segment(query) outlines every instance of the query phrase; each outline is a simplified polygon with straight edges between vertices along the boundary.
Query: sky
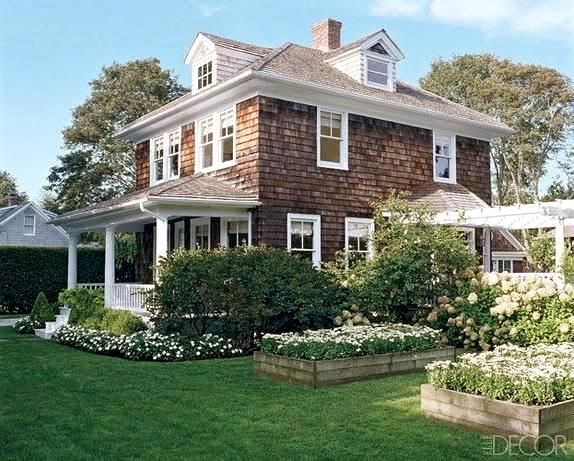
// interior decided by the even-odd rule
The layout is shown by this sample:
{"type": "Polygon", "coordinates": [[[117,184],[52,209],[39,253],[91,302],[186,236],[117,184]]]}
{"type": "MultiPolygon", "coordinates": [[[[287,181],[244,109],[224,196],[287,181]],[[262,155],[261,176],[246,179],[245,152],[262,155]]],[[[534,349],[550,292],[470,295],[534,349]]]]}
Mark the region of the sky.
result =
{"type": "MultiPolygon", "coordinates": [[[[190,85],[190,71],[184,63],[184,55],[196,34],[205,31],[266,46],[278,46],[288,41],[310,46],[312,24],[327,17],[341,20],[343,44],[383,27],[407,56],[398,66],[398,78],[414,84],[429,71],[432,61],[464,53],[490,53],[519,62],[551,66],[574,79],[574,0],[305,0],[169,0],[0,0],[0,169],[8,170],[33,200],[41,200],[49,171],[62,151],[61,130],[71,122],[71,110],[89,96],[89,82],[97,77],[103,65],[156,56],[160,59],[163,67],[174,71],[185,85],[190,85]]],[[[547,176],[546,183],[559,173],[554,167],[547,176]]]]}

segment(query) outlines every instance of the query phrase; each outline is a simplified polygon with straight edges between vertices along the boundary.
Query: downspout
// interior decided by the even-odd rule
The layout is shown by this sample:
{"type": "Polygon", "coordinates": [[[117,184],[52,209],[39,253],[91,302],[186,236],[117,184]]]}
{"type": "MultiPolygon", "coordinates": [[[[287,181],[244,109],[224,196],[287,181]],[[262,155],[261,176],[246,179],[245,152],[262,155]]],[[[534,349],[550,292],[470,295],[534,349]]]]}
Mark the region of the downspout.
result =
{"type": "Polygon", "coordinates": [[[142,213],[150,215],[156,219],[160,219],[161,220],[165,219],[164,217],[156,213],[155,213],[144,207],[144,202],[142,201],[143,202],[139,202],[139,206],[142,213]]]}

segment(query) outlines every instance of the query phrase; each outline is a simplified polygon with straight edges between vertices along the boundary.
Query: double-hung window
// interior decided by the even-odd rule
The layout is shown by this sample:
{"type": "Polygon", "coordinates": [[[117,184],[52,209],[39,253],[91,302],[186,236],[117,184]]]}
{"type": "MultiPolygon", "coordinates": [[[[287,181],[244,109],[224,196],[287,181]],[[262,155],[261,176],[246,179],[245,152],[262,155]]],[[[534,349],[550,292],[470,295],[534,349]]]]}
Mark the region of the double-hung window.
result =
{"type": "Polygon", "coordinates": [[[370,56],[366,56],[366,79],[368,84],[385,88],[385,89],[389,89],[389,70],[390,66],[388,61],[377,58],[370,56]]]}
{"type": "Polygon", "coordinates": [[[317,128],[318,134],[318,165],[321,167],[344,169],[348,169],[347,140],[347,114],[344,113],[325,110],[318,108],[318,124],[317,128]]]}
{"type": "Polygon", "coordinates": [[[25,215],[24,218],[24,235],[31,236],[35,235],[35,216],[33,215],[25,215]]]}
{"type": "Polygon", "coordinates": [[[364,218],[345,218],[345,250],[353,255],[362,259],[370,259],[372,256],[372,246],[371,237],[374,230],[374,222],[372,219],[364,218]]]}
{"type": "Polygon", "coordinates": [[[173,226],[174,232],[174,249],[180,249],[185,247],[185,225],[184,221],[176,221],[173,226]]]}
{"type": "Polygon", "coordinates": [[[211,85],[213,82],[213,61],[209,61],[197,67],[197,89],[199,90],[206,87],[211,85]]]}
{"type": "Polygon", "coordinates": [[[152,161],[153,163],[152,168],[154,181],[157,182],[164,180],[164,137],[162,136],[153,140],[153,152],[152,161]]]}
{"type": "Polygon", "coordinates": [[[512,273],[514,268],[513,267],[513,260],[507,259],[493,259],[492,262],[492,270],[495,272],[507,272],[512,273]]]}
{"type": "Polygon", "coordinates": [[[456,183],[456,138],[454,134],[439,132],[434,132],[433,150],[434,176],[435,181],[440,182],[456,183]]]}
{"type": "Polygon", "coordinates": [[[191,221],[191,245],[192,249],[210,249],[210,223],[209,218],[205,219],[199,219],[191,221]]]}
{"type": "Polygon", "coordinates": [[[167,133],[155,138],[151,142],[151,173],[152,183],[157,183],[166,180],[178,178],[180,171],[181,139],[181,132],[178,128],[177,130],[167,133]]]}
{"type": "Polygon", "coordinates": [[[311,261],[315,266],[319,266],[321,261],[321,240],[320,215],[290,214],[289,212],[287,222],[287,246],[289,251],[311,261]]]}
{"type": "Polygon", "coordinates": [[[234,163],[235,157],[235,109],[231,108],[221,112],[212,114],[208,117],[198,122],[198,135],[197,142],[199,146],[196,167],[197,171],[222,168],[234,163]]]}
{"type": "Polygon", "coordinates": [[[210,117],[199,122],[199,141],[200,163],[200,169],[212,168],[213,164],[213,137],[214,133],[213,126],[213,117],[210,117]]]}
{"type": "Polygon", "coordinates": [[[226,247],[233,248],[244,245],[249,245],[249,224],[247,220],[235,220],[231,221],[226,221],[225,224],[226,228],[225,241],[226,247]]]}

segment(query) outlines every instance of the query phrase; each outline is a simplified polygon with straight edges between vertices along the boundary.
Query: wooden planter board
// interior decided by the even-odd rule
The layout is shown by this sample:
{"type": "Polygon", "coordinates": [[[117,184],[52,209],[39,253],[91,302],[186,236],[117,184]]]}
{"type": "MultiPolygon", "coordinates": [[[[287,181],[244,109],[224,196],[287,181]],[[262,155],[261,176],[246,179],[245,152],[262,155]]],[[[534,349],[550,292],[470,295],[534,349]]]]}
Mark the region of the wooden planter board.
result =
{"type": "Polygon", "coordinates": [[[429,363],[439,360],[455,360],[455,348],[449,347],[424,351],[395,353],[330,360],[313,361],[260,352],[254,352],[254,368],[257,376],[267,377],[284,382],[303,385],[315,388],[374,378],[396,373],[421,370],[429,363]]]}
{"type": "Polygon", "coordinates": [[[508,436],[517,436],[531,444],[536,445],[550,442],[550,438],[560,442],[574,438],[574,400],[567,401],[547,406],[529,406],[506,401],[492,400],[482,396],[449,390],[437,389],[432,384],[422,384],[421,389],[421,407],[424,414],[429,417],[460,425],[493,435],[508,436]]]}

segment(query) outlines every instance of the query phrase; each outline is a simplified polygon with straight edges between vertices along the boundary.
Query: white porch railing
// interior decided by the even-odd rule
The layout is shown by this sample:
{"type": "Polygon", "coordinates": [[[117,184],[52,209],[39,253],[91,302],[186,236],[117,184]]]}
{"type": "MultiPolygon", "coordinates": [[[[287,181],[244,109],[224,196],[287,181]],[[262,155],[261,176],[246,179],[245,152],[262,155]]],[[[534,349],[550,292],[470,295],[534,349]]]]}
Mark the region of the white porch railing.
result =
{"type": "Polygon", "coordinates": [[[551,280],[557,284],[558,288],[562,288],[564,284],[564,279],[562,274],[558,272],[525,272],[523,273],[511,273],[510,275],[514,278],[521,282],[525,281],[532,278],[539,278],[543,280],[551,280]]]}
{"type": "Polygon", "coordinates": [[[91,290],[104,289],[105,285],[104,283],[79,283],[78,282],[77,287],[81,288],[85,288],[89,290],[91,290]]]}
{"type": "Polygon", "coordinates": [[[118,283],[105,287],[105,294],[106,306],[113,308],[129,310],[136,313],[145,313],[146,311],[144,307],[145,298],[154,286],[150,284],[141,284],[118,283]]]}

